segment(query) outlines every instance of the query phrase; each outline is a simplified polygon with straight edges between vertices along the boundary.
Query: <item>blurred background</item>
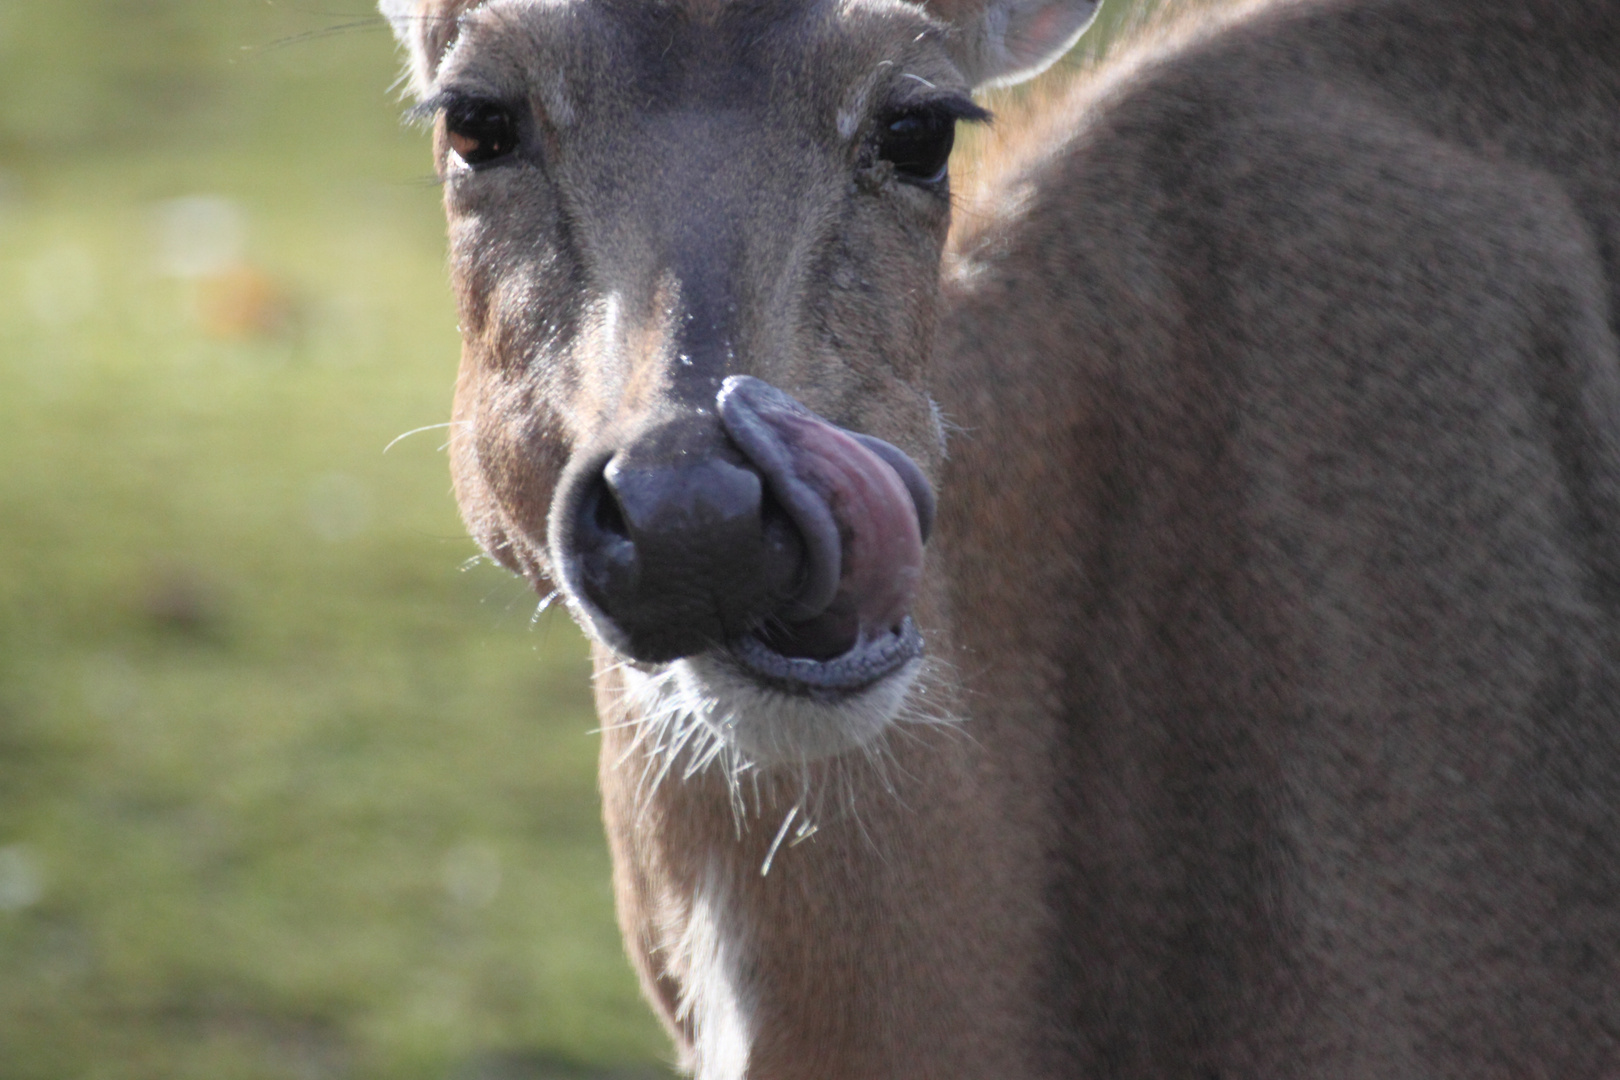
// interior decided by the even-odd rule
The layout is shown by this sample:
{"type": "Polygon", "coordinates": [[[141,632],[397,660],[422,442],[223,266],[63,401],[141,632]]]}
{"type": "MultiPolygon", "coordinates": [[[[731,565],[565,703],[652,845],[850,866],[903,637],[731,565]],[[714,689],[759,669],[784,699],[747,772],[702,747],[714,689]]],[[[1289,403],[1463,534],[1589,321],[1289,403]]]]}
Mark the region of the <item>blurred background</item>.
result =
{"type": "Polygon", "coordinates": [[[359,1078],[489,1080],[665,1075],[666,1041],[640,1000],[617,936],[595,794],[595,741],[584,646],[569,621],[477,556],[454,513],[442,445],[458,342],[444,270],[443,226],[424,133],[402,125],[393,39],[365,0],[0,0],[0,1080],[209,1080],[359,1078]]]}
{"type": "Polygon", "coordinates": [[[522,584],[474,558],[449,496],[443,429],[401,434],[446,421],[458,342],[444,268],[443,223],[423,132],[402,126],[393,38],[362,0],[0,0],[0,1076],[6,1080],[573,1076],[658,1062],[668,1049],[638,994],[618,940],[595,796],[593,718],[582,640],[564,616],[542,615],[522,584]]]}

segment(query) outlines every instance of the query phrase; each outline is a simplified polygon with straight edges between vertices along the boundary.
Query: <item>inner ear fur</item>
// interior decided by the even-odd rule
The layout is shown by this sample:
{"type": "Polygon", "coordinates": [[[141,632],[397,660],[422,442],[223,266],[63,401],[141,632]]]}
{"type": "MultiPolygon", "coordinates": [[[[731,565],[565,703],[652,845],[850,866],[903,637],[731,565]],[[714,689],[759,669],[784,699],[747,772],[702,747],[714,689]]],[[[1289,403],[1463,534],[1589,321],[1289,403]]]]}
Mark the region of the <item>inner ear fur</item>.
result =
{"type": "Polygon", "coordinates": [[[964,75],[975,88],[1012,85],[1037,75],[1061,58],[1090,26],[1100,8],[1102,0],[928,0],[928,11],[956,27],[951,48],[964,75]]]}
{"type": "Polygon", "coordinates": [[[407,50],[411,88],[418,98],[423,97],[435,77],[438,67],[459,33],[459,19],[467,11],[480,5],[484,0],[379,0],[379,9],[391,25],[398,40],[407,50]]]}

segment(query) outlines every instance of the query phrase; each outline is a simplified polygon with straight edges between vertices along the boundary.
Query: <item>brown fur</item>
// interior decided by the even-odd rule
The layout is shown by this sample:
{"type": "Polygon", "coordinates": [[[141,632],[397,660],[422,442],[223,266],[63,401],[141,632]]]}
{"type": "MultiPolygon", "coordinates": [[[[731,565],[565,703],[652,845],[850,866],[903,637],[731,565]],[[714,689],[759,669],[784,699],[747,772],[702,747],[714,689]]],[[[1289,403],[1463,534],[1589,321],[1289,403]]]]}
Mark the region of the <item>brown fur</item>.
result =
{"type": "MultiPolygon", "coordinates": [[[[674,384],[664,263],[638,231],[593,225],[648,200],[723,199],[724,220],[747,220],[737,368],[777,383],[835,421],[900,444],[936,477],[942,505],[918,616],[938,664],[922,707],[966,723],[896,728],[884,762],[834,760],[748,787],[740,827],[724,777],[712,770],[648,787],[618,658],[597,646],[604,802],[624,938],[652,999],[694,1062],[704,951],[692,932],[696,897],[737,912],[730,978],[751,1008],[749,1078],[1362,1077],[1593,1077],[1620,1073],[1620,6],[1602,0],[1327,0],[1256,5],[1241,18],[1194,24],[1078,83],[1031,140],[1009,132],[1002,179],[961,206],[947,249],[943,214],[859,200],[799,136],[884,51],[910,49],[887,21],[822,38],[803,58],[762,37],[783,97],[770,127],[642,129],[625,68],[534,30],[509,3],[470,20],[478,49],[454,56],[546,92],[553,76],[588,118],[550,132],[576,230],[559,249],[555,195],[515,172],[447,192],[466,350],[457,394],[456,489],[475,535],[547,591],[546,514],[559,476],[662,404],[674,384]],[[806,789],[820,830],[760,872],[781,821],[806,789]],[[612,346],[580,276],[616,289],[629,343],[612,346]],[[944,458],[931,439],[929,395],[958,429],[944,458]]],[[[670,32],[683,48],[731,17],[714,12],[670,32]]],[[[950,76],[926,45],[906,54],[933,79],[950,76]]],[[[587,20],[655,9],[602,3],[587,20]]]]}

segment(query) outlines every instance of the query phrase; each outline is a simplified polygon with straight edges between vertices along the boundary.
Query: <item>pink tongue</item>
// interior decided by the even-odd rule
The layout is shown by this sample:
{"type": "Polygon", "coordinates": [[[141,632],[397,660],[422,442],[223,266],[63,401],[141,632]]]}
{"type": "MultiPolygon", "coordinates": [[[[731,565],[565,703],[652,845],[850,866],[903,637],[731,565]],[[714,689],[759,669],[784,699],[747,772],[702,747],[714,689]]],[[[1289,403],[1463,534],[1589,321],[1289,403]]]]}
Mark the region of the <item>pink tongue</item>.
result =
{"type": "Polygon", "coordinates": [[[830,658],[894,629],[910,611],[922,565],[922,543],[917,514],[910,495],[896,470],[841,429],[809,415],[773,414],[766,418],[788,446],[799,478],[826,502],[837,525],[840,542],[840,572],[835,597],[822,614],[767,635],[770,643],[784,653],[830,658]]]}
{"type": "Polygon", "coordinates": [[[917,506],[897,470],[853,435],[820,418],[769,385],[749,379],[736,396],[722,393],[721,406],[727,425],[805,537],[810,566],[809,583],[798,599],[803,615],[787,614],[760,631],[769,645],[786,655],[830,659],[894,630],[911,610],[921,572],[923,544],[917,506]]]}

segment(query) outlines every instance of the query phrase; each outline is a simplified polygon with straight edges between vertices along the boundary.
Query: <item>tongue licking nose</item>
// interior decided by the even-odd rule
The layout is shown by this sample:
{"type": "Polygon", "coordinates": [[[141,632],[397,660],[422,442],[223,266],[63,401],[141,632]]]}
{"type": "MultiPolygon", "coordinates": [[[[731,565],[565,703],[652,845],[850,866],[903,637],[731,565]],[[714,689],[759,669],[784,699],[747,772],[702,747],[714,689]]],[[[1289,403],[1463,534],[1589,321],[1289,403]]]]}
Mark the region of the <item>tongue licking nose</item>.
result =
{"type": "Polygon", "coordinates": [[[893,445],[834,426],[768,383],[746,376],[727,378],[717,399],[721,418],[727,432],[764,477],[771,493],[792,520],[806,543],[805,577],[795,595],[759,632],[772,648],[785,655],[827,660],[893,632],[910,611],[921,572],[923,544],[933,511],[933,492],[915,464],[893,445]]]}

